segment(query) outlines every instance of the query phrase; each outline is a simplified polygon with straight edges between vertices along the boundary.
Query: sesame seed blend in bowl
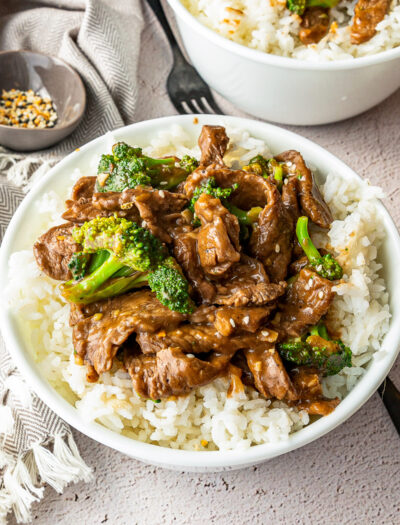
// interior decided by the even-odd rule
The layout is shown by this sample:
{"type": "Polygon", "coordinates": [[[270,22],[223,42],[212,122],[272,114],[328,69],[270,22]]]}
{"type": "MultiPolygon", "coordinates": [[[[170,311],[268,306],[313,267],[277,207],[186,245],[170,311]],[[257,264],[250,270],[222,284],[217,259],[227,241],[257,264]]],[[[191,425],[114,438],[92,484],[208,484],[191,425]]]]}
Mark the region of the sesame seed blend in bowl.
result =
{"type": "Polygon", "coordinates": [[[3,90],[0,99],[0,125],[4,125],[12,127],[35,129],[34,128],[42,129],[54,127],[57,121],[57,114],[53,102],[50,97],[44,97],[32,90],[23,91],[15,89],[7,90],[3,90]]]}

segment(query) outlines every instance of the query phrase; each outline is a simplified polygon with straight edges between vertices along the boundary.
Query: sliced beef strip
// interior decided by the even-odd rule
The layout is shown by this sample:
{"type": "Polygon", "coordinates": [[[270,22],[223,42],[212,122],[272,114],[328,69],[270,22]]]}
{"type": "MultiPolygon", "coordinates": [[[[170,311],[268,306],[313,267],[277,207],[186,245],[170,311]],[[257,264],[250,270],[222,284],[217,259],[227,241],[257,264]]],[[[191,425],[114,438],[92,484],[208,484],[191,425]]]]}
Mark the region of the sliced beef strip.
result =
{"type": "Polygon", "coordinates": [[[292,250],[292,241],[294,234],[294,222],[289,212],[282,202],[281,196],[276,186],[267,180],[269,190],[268,195],[268,203],[263,209],[255,226],[251,235],[249,248],[253,256],[257,257],[264,265],[272,281],[276,283],[284,280],[287,274],[287,269],[290,262],[292,250]]]}
{"type": "Polygon", "coordinates": [[[284,293],[286,286],[286,282],[274,283],[270,283],[262,263],[256,259],[247,256],[243,254],[239,263],[233,266],[229,274],[223,279],[216,283],[216,295],[212,301],[216,304],[229,306],[262,305],[273,302],[284,293]]]}
{"type": "Polygon", "coordinates": [[[263,331],[256,333],[251,333],[239,330],[237,334],[228,337],[221,334],[214,325],[181,324],[176,328],[151,333],[145,332],[137,333],[136,340],[144,354],[153,354],[170,347],[179,348],[183,353],[203,354],[212,351],[222,354],[231,354],[240,349],[253,347],[258,344],[272,338],[277,338],[278,334],[272,331],[263,331]]]}
{"type": "Polygon", "coordinates": [[[170,192],[166,190],[156,190],[150,187],[141,187],[125,190],[121,192],[114,192],[94,193],[91,198],[81,197],[77,200],[66,200],[66,210],[62,218],[78,223],[82,223],[98,217],[107,217],[116,214],[120,217],[142,224],[144,223],[148,229],[162,241],[170,242],[171,238],[164,226],[164,217],[169,214],[180,212],[187,204],[188,200],[185,195],[170,192]]]}
{"type": "Polygon", "coordinates": [[[260,327],[264,325],[275,305],[268,305],[266,306],[247,306],[241,307],[223,306],[216,309],[214,325],[218,332],[224,336],[227,337],[240,330],[253,333],[260,329],[260,327]]]}
{"type": "Polygon", "coordinates": [[[217,186],[224,188],[231,188],[234,184],[238,185],[237,189],[230,195],[230,202],[242,209],[247,210],[256,206],[266,206],[269,191],[268,182],[262,177],[254,173],[241,170],[234,170],[227,168],[217,167],[213,164],[205,168],[200,167],[187,178],[182,185],[181,191],[185,193],[190,199],[193,195],[195,189],[208,179],[212,177],[215,179],[217,186]]]}
{"type": "Polygon", "coordinates": [[[318,323],[322,317],[327,313],[334,296],[332,289],[332,282],[323,278],[309,268],[305,268],[300,271],[297,279],[288,288],[279,311],[274,321],[283,337],[297,337],[303,334],[307,328],[318,323]]]}
{"type": "Polygon", "coordinates": [[[305,410],[310,414],[315,415],[320,415],[325,416],[332,412],[340,402],[339,398],[331,399],[324,399],[322,390],[321,377],[320,373],[315,369],[309,367],[301,366],[294,369],[289,373],[294,386],[298,394],[299,402],[296,403],[297,408],[305,410]]]}
{"type": "Polygon", "coordinates": [[[197,250],[200,262],[206,274],[213,276],[219,276],[223,274],[236,262],[240,260],[239,226],[238,219],[227,210],[221,203],[220,199],[214,198],[204,193],[200,196],[195,205],[195,212],[202,224],[197,233],[197,250]]]}
{"type": "Polygon", "coordinates": [[[255,386],[254,377],[248,365],[246,359],[244,350],[238,350],[234,355],[231,360],[232,364],[237,367],[241,370],[241,381],[246,385],[251,387],[256,388],[255,386]]]}
{"type": "Polygon", "coordinates": [[[154,355],[130,355],[127,351],[124,356],[124,364],[132,379],[134,390],[141,396],[145,398],[157,399],[188,394],[192,389],[209,383],[222,374],[226,374],[231,354],[221,355],[214,353],[206,360],[186,356],[179,348],[167,348],[154,355]]]}
{"type": "Polygon", "coordinates": [[[224,165],[223,157],[224,157],[229,141],[229,140],[224,127],[220,126],[204,125],[200,134],[198,142],[201,152],[200,166],[207,166],[211,164],[224,165]]]}
{"type": "Polygon", "coordinates": [[[290,215],[294,224],[296,224],[297,220],[301,214],[298,202],[297,193],[297,178],[292,176],[286,179],[282,189],[282,201],[285,208],[286,208],[290,215]]]}
{"type": "Polygon", "coordinates": [[[213,301],[216,291],[214,286],[207,278],[198,258],[197,249],[197,242],[196,235],[190,232],[178,235],[174,238],[173,251],[176,259],[180,265],[186,277],[196,293],[204,303],[209,304],[213,301]]]}
{"type": "Polygon", "coordinates": [[[53,227],[41,236],[34,245],[33,249],[36,261],[41,270],[47,275],[52,278],[58,280],[66,281],[72,278],[68,265],[72,255],[76,252],[82,250],[82,246],[74,242],[71,235],[74,224],[70,223],[66,223],[61,225],[53,227]]]}
{"type": "Polygon", "coordinates": [[[351,28],[351,43],[358,45],[371,39],[375,35],[377,24],[382,21],[389,9],[391,1],[389,0],[358,0],[354,10],[354,16],[351,28]]]}
{"type": "Polygon", "coordinates": [[[71,200],[78,200],[82,198],[87,199],[91,199],[95,190],[96,176],[86,176],[80,178],[73,187],[71,195],[71,200]]]}
{"type": "Polygon", "coordinates": [[[133,189],[127,189],[122,192],[95,193],[93,197],[93,205],[100,210],[106,210],[112,213],[116,212],[120,216],[120,212],[125,212],[130,219],[143,224],[156,236],[161,240],[165,242],[171,242],[171,238],[165,229],[164,220],[164,216],[173,213],[179,212],[187,205],[188,201],[187,197],[183,194],[170,192],[166,190],[157,190],[150,187],[145,187],[141,186],[133,189]]]}
{"type": "Polygon", "coordinates": [[[330,22],[329,9],[327,8],[315,6],[316,7],[307,7],[302,17],[302,21],[300,25],[299,37],[301,42],[305,45],[308,45],[318,43],[329,31],[330,22]]]}
{"type": "Polygon", "coordinates": [[[264,397],[269,398],[273,397],[280,400],[284,399],[289,400],[293,400],[297,399],[297,395],[289,376],[273,343],[265,343],[254,348],[251,348],[244,351],[248,366],[253,375],[256,388],[264,397]]]}
{"type": "Polygon", "coordinates": [[[96,303],[97,311],[93,315],[93,308],[80,312],[85,318],[75,322],[73,329],[73,342],[76,353],[83,358],[85,362],[93,366],[98,374],[106,371],[111,368],[114,356],[120,347],[132,333],[153,332],[163,329],[170,329],[176,327],[185,319],[183,315],[170,310],[159,302],[153,293],[147,290],[141,290],[96,303]],[[91,316],[85,317],[85,313],[91,316]]]}
{"type": "Polygon", "coordinates": [[[217,351],[221,353],[231,352],[231,348],[229,344],[229,339],[221,336],[213,326],[188,324],[183,324],[172,330],[155,333],[142,333],[138,334],[136,340],[144,354],[153,354],[159,351],[170,347],[179,348],[182,352],[195,354],[204,353],[211,351],[217,351]]]}
{"type": "Polygon", "coordinates": [[[293,177],[296,177],[297,190],[302,212],[310,218],[314,223],[323,228],[329,228],[333,218],[328,206],[325,202],[314,179],[314,176],[307,166],[302,156],[298,151],[292,150],[288,150],[275,157],[279,162],[291,163],[291,169],[294,173],[293,177]]]}

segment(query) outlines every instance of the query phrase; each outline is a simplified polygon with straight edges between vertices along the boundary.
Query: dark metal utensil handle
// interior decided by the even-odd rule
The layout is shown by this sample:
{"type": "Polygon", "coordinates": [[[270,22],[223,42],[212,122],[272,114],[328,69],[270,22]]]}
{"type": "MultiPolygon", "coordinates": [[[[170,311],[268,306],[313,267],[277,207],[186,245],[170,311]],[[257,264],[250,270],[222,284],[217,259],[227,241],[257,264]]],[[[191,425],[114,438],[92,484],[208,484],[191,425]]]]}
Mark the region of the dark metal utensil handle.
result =
{"type": "Polygon", "coordinates": [[[176,39],[171,29],[168,21],[165,14],[162,6],[160,0],[147,0],[147,2],[152,9],[154,13],[158,19],[168,39],[173,51],[174,55],[177,53],[183,57],[183,55],[180,50],[176,39]]]}
{"type": "Polygon", "coordinates": [[[387,410],[400,436],[400,393],[388,376],[385,380],[382,384],[378,389],[379,395],[380,395],[387,410]]]}

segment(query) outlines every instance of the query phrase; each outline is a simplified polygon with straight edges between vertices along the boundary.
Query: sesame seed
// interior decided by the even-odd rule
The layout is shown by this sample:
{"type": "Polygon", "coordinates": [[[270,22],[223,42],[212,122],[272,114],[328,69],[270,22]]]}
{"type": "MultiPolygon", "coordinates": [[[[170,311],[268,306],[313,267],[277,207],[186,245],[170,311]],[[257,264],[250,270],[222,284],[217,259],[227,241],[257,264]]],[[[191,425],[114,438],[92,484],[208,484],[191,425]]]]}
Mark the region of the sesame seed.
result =
{"type": "Polygon", "coordinates": [[[313,281],[311,277],[308,281],[308,284],[309,288],[312,287],[313,283],[313,281]]]}
{"type": "Polygon", "coordinates": [[[318,293],[318,297],[321,299],[324,297],[324,293],[321,291],[318,293]]]}
{"type": "Polygon", "coordinates": [[[290,167],[294,164],[290,161],[287,161],[286,164],[289,168],[290,167]]]}
{"type": "Polygon", "coordinates": [[[190,353],[185,355],[187,356],[187,357],[191,359],[195,357],[195,355],[190,353]]]}
{"type": "Polygon", "coordinates": [[[162,181],[161,180],[160,185],[167,185],[168,183],[168,181],[162,181]]]}
{"type": "Polygon", "coordinates": [[[142,227],[145,228],[146,228],[147,224],[146,221],[143,220],[141,224],[142,227]]]}
{"type": "Polygon", "coordinates": [[[284,185],[287,185],[289,181],[286,177],[284,180],[284,185]]]}
{"type": "Polygon", "coordinates": [[[247,325],[247,323],[248,325],[250,321],[250,317],[249,316],[245,316],[243,319],[243,323],[247,325]]]}
{"type": "Polygon", "coordinates": [[[231,326],[234,327],[236,326],[234,319],[230,318],[229,323],[230,321],[231,326]]]}
{"type": "Polygon", "coordinates": [[[280,246],[281,245],[277,244],[275,246],[275,252],[278,253],[280,252],[280,246]]]}
{"type": "Polygon", "coordinates": [[[263,330],[262,332],[261,330],[261,335],[264,337],[268,337],[270,334],[271,333],[267,330],[263,330]]]}
{"type": "Polygon", "coordinates": [[[165,192],[162,190],[159,191],[159,196],[162,198],[166,197],[165,196],[165,192]]]}

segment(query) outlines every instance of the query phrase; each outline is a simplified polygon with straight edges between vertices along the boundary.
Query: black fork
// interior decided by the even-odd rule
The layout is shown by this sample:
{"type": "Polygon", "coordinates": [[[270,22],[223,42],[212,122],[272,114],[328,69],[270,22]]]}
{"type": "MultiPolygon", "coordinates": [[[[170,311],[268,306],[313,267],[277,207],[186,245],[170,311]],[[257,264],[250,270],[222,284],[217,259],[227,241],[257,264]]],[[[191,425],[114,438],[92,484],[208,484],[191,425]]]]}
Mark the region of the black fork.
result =
{"type": "Polygon", "coordinates": [[[167,80],[167,90],[172,103],[180,114],[205,113],[209,113],[224,114],[216,103],[209,87],[202,79],[194,68],[187,62],[180,49],[176,39],[170,27],[161,4],[160,0],[146,0],[149,4],[165,32],[171,46],[173,54],[173,66],[167,80]]]}

